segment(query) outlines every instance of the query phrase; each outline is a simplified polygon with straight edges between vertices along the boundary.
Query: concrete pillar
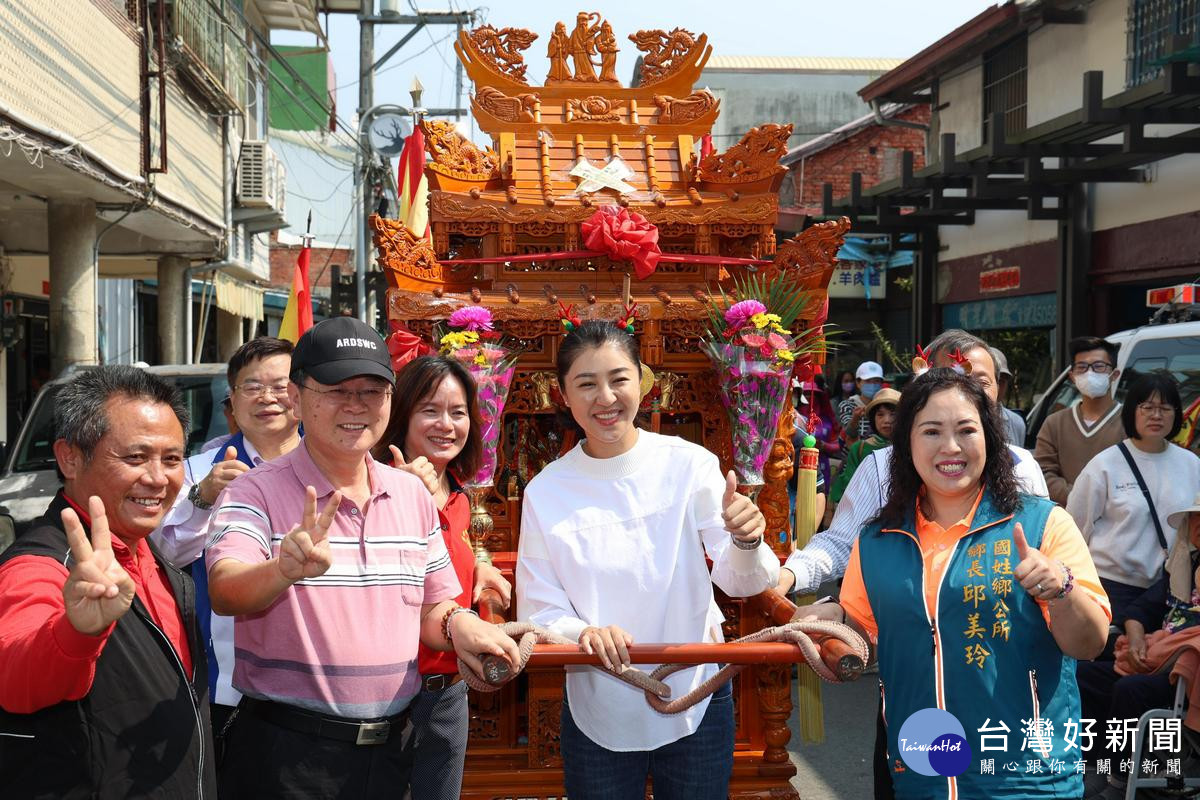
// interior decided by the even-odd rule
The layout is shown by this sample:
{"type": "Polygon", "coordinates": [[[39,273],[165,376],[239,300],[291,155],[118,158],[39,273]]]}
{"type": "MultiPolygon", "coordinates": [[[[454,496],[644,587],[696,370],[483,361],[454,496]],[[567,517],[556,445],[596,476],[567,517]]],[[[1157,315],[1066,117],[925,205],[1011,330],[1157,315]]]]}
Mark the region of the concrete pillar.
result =
{"type": "Polygon", "coordinates": [[[242,317],[220,309],[215,309],[217,318],[217,339],[218,357],[220,361],[227,362],[238,348],[243,344],[244,324],[242,317]]]}
{"type": "Polygon", "coordinates": [[[190,336],[191,332],[185,331],[186,303],[191,300],[186,271],[190,264],[188,258],[172,255],[165,255],[158,258],[157,267],[158,299],[157,304],[157,330],[159,345],[159,362],[163,364],[183,364],[185,357],[185,337],[190,336]]]}
{"type": "Polygon", "coordinates": [[[97,312],[96,279],[93,251],[97,232],[95,202],[90,199],[49,199],[48,204],[48,253],[50,286],[49,327],[52,373],[57,376],[66,366],[73,364],[93,364],[97,362],[96,317],[97,312]]]}

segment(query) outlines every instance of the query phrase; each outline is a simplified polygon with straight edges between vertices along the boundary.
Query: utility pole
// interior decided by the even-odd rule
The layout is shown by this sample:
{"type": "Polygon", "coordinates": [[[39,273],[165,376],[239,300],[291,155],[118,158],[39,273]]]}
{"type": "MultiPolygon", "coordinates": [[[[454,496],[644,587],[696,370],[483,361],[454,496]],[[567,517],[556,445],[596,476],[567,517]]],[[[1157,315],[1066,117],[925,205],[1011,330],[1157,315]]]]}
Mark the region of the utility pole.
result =
{"type": "MultiPolygon", "coordinates": [[[[366,277],[370,239],[367,223],[374,199],[368,189],[367,173],[376,168],[376,157],[364,132],[367,115],[375,108],[373,85],[375,72],[427,25],[434,24],[455,25],[460,32],[464,24],[474,24],[475,11],[418,12],[412,15],[374,13],[375,0],[361,0],[359,10],[360,34],[359,98],[357,111],[359,120],[354,179],[356,212],[359,216],[355,229],[355,270],[357,311],[360,320],[371,322],[368,309],[366,277]],[[376,24],[401,24],[414,26],[376,62],[375,58],[375,28],[376,24]],[[370,154],[364,158],[364,150],[370,154]]],[[[466,109],[461,107],[462,89],[462,64],[456,62],[456,107],[451,109],[429,109],[426,113],[433,116],[452,116],[457,120],[466,115],[466,109]]]]}

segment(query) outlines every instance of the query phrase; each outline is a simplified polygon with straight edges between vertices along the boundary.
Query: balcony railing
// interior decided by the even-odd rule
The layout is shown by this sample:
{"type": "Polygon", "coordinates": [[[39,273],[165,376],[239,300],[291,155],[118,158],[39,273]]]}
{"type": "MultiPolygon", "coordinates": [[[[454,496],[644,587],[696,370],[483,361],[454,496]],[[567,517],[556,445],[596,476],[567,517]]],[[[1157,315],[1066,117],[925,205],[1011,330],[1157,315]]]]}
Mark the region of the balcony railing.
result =
{"type": "Polygon", "coordinates": [[[1200,0],[1129,0],[1127,58],[1127,87],[1133,88],[1159,76],[1166,62],[1200,46],[1200,0]]]}
{"type": "Polygon", "coordinates": [[[247,84],[247,32],[241,15],[229,0],[173,0],[171,14],[171,31],[182,52],[183,60],[181,64],[202,90],[215,104],[233,110],[243,110],[246,104],[247,84]]]}

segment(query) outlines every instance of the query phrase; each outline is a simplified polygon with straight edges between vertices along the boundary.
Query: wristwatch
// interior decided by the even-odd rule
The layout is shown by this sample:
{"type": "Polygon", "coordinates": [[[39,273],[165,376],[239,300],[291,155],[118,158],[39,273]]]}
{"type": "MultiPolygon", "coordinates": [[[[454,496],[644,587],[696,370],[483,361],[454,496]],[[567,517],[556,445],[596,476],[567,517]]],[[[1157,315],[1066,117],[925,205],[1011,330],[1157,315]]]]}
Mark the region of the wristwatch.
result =
{"type": "Polygon", "coordinates": [[[202,510],[207,510],[212,508],[213,504],[204,500],[202,497],[199,483],[195,483],[191,487],[187,496],[188,501],[196,508],[202,510]]]}

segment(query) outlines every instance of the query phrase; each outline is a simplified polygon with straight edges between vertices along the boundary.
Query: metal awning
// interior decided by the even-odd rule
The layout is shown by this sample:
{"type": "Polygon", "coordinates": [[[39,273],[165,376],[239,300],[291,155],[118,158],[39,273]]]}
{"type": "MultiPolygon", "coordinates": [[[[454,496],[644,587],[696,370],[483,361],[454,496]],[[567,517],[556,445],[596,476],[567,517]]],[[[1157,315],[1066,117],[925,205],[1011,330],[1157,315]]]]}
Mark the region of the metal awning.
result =
{"type": "Polygon", "coordinates": [[[215,300],[217,307],[225,311],[251,320],[260,321],[264,319],[263,308],[264,289],[236,279],[219,271],[214,274],[215,300]]]}
{"type": "Polygon", "coordinates": [[[263,19],[268,29],[281,30],[292,30],[313,33],[318,37],[327,51],[329,46],[318,19],[317,0],[255,0],[254,4],[258,13],[263,19]]]}

